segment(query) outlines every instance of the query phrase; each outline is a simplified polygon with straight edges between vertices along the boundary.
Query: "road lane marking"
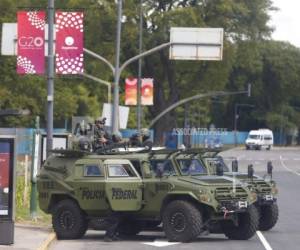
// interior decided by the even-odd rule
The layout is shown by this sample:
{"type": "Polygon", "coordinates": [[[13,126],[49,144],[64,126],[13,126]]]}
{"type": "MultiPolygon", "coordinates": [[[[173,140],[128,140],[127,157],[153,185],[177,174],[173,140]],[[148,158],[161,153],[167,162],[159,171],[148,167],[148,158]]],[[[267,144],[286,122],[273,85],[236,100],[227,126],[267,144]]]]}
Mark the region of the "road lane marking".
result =
{"type": "Polygon", "coordinates": [[[179,242],[172,242],[157,240],[153,241],[155,242],[148,242],[142,243],[142,244],[158,247],[165,247],[173,245],[180,244],[179,242]]]}
{"type": "Polygon", "coordinates": [[[299,176],[300,176],[300,173],[299,173],[295,171],[294,171],[288,167],[286,165],[283,161],[283,159],[281,155],[280,156],[280,162],[282,167],[283,167],[290,172],[291,172],[299,176]]]}
{"type": "Polygon", "coordinates": [[[269,243],[268,243],[266,239],[260,231],[256,231],[256,233],[262,243],[266,250],[272,250],[272,248],[269,243]]]}

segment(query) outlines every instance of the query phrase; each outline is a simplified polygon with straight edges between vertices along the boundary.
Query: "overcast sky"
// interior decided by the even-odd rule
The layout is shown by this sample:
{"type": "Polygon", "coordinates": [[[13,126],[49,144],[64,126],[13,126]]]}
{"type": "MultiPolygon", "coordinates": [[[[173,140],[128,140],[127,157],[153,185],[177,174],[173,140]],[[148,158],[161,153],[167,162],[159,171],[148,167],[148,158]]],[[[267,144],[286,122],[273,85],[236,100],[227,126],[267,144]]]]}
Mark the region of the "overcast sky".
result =
{"type": "Polygon", "coordinates": [[[273,39],[277,40],[288,41],[294,45],[300,48],[300,0],[273,0],[274,6],[275,6],[281,9],[276,12],[272,12],[272,18],[271,25],[275,27],[275,30],[273,34],[273,39]]]}

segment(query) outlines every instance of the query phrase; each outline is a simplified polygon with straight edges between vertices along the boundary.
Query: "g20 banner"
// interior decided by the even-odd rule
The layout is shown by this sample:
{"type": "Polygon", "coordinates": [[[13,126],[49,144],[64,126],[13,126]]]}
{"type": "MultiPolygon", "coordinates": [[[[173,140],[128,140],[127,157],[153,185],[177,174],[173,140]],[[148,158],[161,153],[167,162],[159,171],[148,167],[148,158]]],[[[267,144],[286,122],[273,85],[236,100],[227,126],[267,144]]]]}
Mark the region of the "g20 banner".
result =
{"type": "Polygon", "coordinates": [[[23,11],[19,11],[17,14],[18,23],[17,27],[18,41],[17,72],[19,74],[44,74],[45,64],[44,56],[45,46],[44,36],[45,36],[45,11],[29,11],[31,12],[23,11]]]}
{"type": "MultiPolygon", "coordinates": [[[[127,78],[125,84],[126,82],[125,89],[125,105],[137,105],[137,82],[138,82],[137,78],[127,78]]],[[[151,78],[144,78],[146,79],[142,79],[141,90],[141,104],[144,105],[153,105],[153,79],[151,78]]]]}
{"type": "Polygon", "coordinates": [[[125,105],[132,106],[137,105],[137,78],[127,78],[125,81],[125,105]]]}
{"type": "Polygon", "coordinates": [[[83,12],[61,12],[57,11],[56,14],[56,74],[82,74],[84,69],[83,64],[83,12]]]}
{"type": "Polygon", "coordinates": [[[154,91],[153,83],[153,79],[151,78],[144,78],[146,79],[142,79],[141,101],[142,105],[153,105],[153,89],[154,91]]]}

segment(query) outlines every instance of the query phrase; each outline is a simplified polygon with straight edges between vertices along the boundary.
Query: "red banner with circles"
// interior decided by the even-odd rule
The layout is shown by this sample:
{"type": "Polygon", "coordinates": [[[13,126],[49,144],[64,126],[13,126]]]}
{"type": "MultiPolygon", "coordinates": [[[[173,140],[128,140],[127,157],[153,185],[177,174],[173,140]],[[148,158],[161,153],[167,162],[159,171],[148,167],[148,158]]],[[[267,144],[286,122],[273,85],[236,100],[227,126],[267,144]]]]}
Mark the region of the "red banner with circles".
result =
{"type": "Polygon", "coordinates": [[[132,106],[137,105],[137,79],[135,78],[127,78],[125,81],[125,105],[132,106]]]}
{"type": "Polygon", "coordinates": [[[153,89],[154,91],[153,84],[153,79],[149,78],[144,78],[146,79],[142,79],[141,101],[142,105],[148,106],[153,105],[153,89]]]}
{"type": "Polygon", "coordinates": [[[58,11],[56,14],[56,74],[82,74],[84,69],[83,62],[84,61],[83,54],[83,12],[62,12],[58,11]]]}
{"type": "Polygon", "coordinates": [[[18,43],[17,48],[18,48],[17,63],[17,74],[45,74],[45,55],[44,57],[45,49],[45,38],[44,40],[45,32],[45,11],[29,11],[31,12],[23,11],[19,11],[17,14],[18,25],[17,26],[17,33],[18,37],[17,39],[18,43]]]}
{"type": "MultiPolygon", "coordinates": [[[[138,82],[137,78],[127,78],[125,82],[125,105],[132,106],[138,105],[137,104],[137,84],[138,82]]],[[[153,79],[149,78],[144,78],[146,79],[142,79],[141,90],[141,105],[147,106],[149,105],[153,105],[153,79]]]]}

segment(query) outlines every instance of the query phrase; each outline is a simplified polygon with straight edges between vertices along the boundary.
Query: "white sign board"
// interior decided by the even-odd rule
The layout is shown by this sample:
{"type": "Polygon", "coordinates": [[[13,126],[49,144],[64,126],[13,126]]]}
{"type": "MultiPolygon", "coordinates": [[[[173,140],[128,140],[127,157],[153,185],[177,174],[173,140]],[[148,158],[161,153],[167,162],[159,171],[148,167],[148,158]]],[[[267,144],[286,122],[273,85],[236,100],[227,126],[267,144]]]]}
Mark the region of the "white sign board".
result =
{"type": "MultiPolygon", "coordinates": [[[[126,129],[127,127],[129,112],[130,111],[129,107],[123,106],[119,106],[119,123],[120,129],[126,129]]],[[[110,127],[111,125],[112,127],[111,117],[112,119],[112,105],[108,103],[104,103],[103,108],[102,117],[106,117],[106,121],[105,125],[110,127]]]]}
{"type": "Polygon", "coordinates": [[[170,42],[174,43],[170,48],[170,59],[179,60],[222,60],[223,48],[223,33],[224,33],[222,28],[186,28],[172,27],[170,33],[170,42]]]}
{"type": "MultiPolygon", "coordinates": [[[[53,140],[53,150],[58,149],[67,149],[67,138],[65,137],[55,137],[54,135],[53,140]]],[[[42,157],[42,161],[46,160],[46,155],[47,155],[46,151],[47,143],[47,137],[44,136],[42,140],[42,157]]]]}
{"type": "MultiPolygon", "coordinates": [[[[17,23],[3,23],[2,26],[2,31],[1,50],[1,55],[12,56],[17,55],[17,23]]],[[[48,54],[48,26],[46,23],[45,32],[45,56],[49,55],[48,54]]],[[[56,35],[54,31],[54,52],[55,50],[55,39],[56,35]]]]}

